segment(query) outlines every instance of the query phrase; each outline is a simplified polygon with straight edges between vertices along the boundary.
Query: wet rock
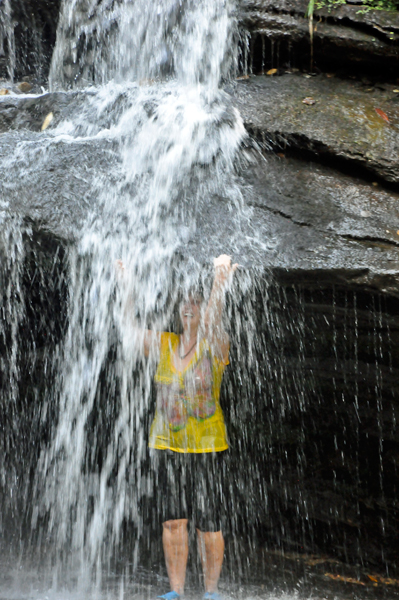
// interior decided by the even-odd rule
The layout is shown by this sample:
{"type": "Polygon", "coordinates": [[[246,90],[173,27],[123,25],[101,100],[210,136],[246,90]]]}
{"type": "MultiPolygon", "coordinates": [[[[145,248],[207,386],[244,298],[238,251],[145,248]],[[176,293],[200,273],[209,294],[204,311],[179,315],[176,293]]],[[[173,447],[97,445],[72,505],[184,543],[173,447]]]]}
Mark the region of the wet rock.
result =
{"type": "Polygon", "coordinates": [[[396,158],[399,151],[399,104],[394,85],[382,89],[377,86],[370,88],[361,83],[322,76],[305,78],[299,74],[287,74],[279,78],[255,77],[238,83],[234,94],[248,131],[267,146],[279,148],[295,148],[301,151],[307,150],[315,156],[338,160],[351,165],[351,169],[359,168],[390,183],[399,184],[399,166],[396,158]],[[303,105],[303,98],[315,99],[315,104],[311,106],[303,105]]]}
{"type": "Polygon", "coordinates": [[[3,88],[1,89],[0,90],[0,96],[4,96],[9,94],[9,90],[7,88],[3,88]]]}
{"type": "Polygon", "coordinates": [[[285,270],[291,281],[269,275],[254,304],[266,307],[257,311],[256,330],[264,336],[264,356],[259,349],[259,360],[262,366],[256,374],[256,382],[238,383],[245,380],[242,347],[247,347],[243,332],[231,358],[239,372],[229,373],[231,390],[240,389],[238,404],[230,408],[231,435],[241,452],[236,451],[234,459],[235,475],[248,497],[252,497],[256,515],[265,527],[264,540],[280,539],[283,547],[287,544],[303,552],[305,548],[328,553],[352,562],[365,561],[370,565],[379,565],[385,550],[387,562],[395,569],[396,540],[398,535],[396,492],[397,480],[395,458],[399,445],[396,423],[399,413],[397,398],[399,331],[396,300],[363,288],[354,289],[347,281],[328,281],[322,273],[314,271],[313,284],[302,271],[285,270]],[[246,477],[244,453],[261,457],[253,478],[246,477]],[[241,426],[243,414],[247,423],[251,423],[250,432],[241,426]],[[257,484],[258,473],[265,483],[262,491],[257,484]],[[271,315],[271,324],[265,328],[265,314],[271,315]],[[380,479],[382,463],[389,471],[380,479]],[[387,528],[380,528],[381,519],[387,528]]]}
{"type": "MultiPolygon", "coordinates": [[[[93,202],[93,191],[98,165],[103,165],[104,171],[115,158],[112,146],[108,143],[62,144],[38,166],[44,134],[40,132],[41,122],[36,133],[27,133],[23,140],[31,142],[31,149],[25,157],[25,162],[12,173],[2,172],[2,193],[7,199],[6,213],[17,215],[28,223],[35,223],[34,231],[46,231],[66,245],[76,240],[90,206],[93,202]]],[[[14,134],[3,134],[0,156],[4,156],[14,144],[18,144],[20,139],[14,134]]]]}
{"type": "MultiPolygon", "coordinates": [[[[250,151],[248,162],[244,162],[240,174],[246,203],[253,208],[247,231],[241,234],[259,240],[262,250],[242,241],[237,249],[233,242],[230,251],[245,268],[269,268],[283,284],[289,284],[300,281],[305,285],[345,285],[353,289],[376,290],[397,297],[399,293],[399,238],[395,224],[399,219],[399,194],[376,188],[363,180],[340,174],[330,168],[292,158],[280,158],[269,152],[261,159],[250,151]]],[[[201,256],[206,260],[221,251],[222,245],[217,239],[222,239],[224,248],[234,237],[234,223],[229,219],[227,208],[230,199],[215,198],[210,200],[205,213],[199,215],[198,236],[187,245],[184,252],[190,255],[201,256]],[[208,239],[207,248],[202,247],[204,236],[208,239]],[[220,238],[214,235],[216,222],[220,238]]]]}
{"type": "MultiPolygon", "coordinates": [[[[314,49],[315,65],[323,69],[336,68],[363,70],[369,74],[373,72],[377,75],[396,76],[396,66],[399,55],[399,14],[386,11],[372,11],[359,15],[359,7],[347,5],[326,9],[319,9],[315,2],[314,19],[314,49]]],[[[251,34],[251,50],[249,58],[249,68],[257,72],[264,69],[265,65],[275,67],[284,64],[309,68],[310,64],[310,43],[308,19],[304,17],[308,4],[308,0],[253,0],[243,0],[241,4],[242,12],[242,24],[251,34]]]]}
{"type": "Polygon", "coordinates": [[[66,117],[68,108],[74,100],[77,101],[77,96],[73,94],[60,93],[46,94],[38,97],[24,98],[16,96],[10,96],[0,102],[0,134],[9,131],[22,129],[39,132],[46,117],[49,113],[53,113],[54,119],[54,124],[58,123],[61,116],[66,117]]]}
{"type": "Polygon", "coordinates": [[[28,82],[24,81],[20,83],[17,86],[20,92],[21,91],[23,93],[29,93],[32,89],[33,85],[28,82]]]}

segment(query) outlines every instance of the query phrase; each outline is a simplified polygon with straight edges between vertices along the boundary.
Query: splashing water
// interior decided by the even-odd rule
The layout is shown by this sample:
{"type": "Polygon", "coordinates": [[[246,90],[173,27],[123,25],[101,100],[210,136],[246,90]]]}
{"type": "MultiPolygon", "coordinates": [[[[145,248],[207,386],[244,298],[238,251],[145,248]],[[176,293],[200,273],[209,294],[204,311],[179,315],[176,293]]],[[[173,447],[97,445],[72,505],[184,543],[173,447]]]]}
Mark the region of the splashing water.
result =
{"type": "Polygon", "coordinates": [[[103,170],[98,170],[92,184],[94,202],[80,234],[78,244],[70,253],[70,276],[68,330],[57,360],[62,365],[56,387],[60,416],[50,448],[42,453],[37,488],[41,506],[34,514],[34,523],[46,514],[58,548],[69,547],[84,554],[90,564],[110,556],[121,535],[124,520],[134,521],[137,534],[136,556],[143,531],[143,519],[138,508],[151,486],[144,468],[147,431],[143,425],[150,406],[153,359],[138,367],[141,332],[126,324],[132,317],[152,329],[162,330],[172,320],[177,294],[197,279],[206,280],[201,264],[191,259],[175,260],[194,234],[197,206],[218,195],[230,197],[230,206],[239,216],[243,209],[241,193],[232,173],[237,151],[245,135],[240,115],[230,107],[219,83],[234,65],[235,56],[231,46],[234,35],[233,3],[225,0],[166,1],[103,2],[98,6],[72,0],[64,2],[50,78],[52,88],[90,80],[103,86],[91,91],[83,110],[72,122],[62,122],[52,134],[58,143],[109,141],[109,161],[103,170]],[[94,411],[104,420],[109,413],[112,425],[107,428],[99,459],[100,434],[89,429],[94,411]],[[68,72],[62,59],[70,50],[80,74],[68,72]],[[115,260],[122,258],[125,268],[117,283],[115,260]]]}

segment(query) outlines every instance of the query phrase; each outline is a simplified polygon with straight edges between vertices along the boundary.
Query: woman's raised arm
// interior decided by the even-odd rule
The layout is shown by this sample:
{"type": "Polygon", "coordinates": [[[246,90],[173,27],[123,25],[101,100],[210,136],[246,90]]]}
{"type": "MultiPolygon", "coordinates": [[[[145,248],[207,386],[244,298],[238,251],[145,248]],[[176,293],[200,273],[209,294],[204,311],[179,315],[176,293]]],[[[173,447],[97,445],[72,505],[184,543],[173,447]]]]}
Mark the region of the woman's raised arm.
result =
{"type": "Polygon", "coordinates": [[[237,268],[239,264],[232,264],[230,255],[221,255],[214,259],[214,265],[215,271],[213,284],[204,319],[205,327],[205,336],[209,342],[215,355],[223,360],[227,360],[229,345],[229,337],[223,326],[223,322],[222,318],[225,301],[225,294],[234,272],[237,268]]]}

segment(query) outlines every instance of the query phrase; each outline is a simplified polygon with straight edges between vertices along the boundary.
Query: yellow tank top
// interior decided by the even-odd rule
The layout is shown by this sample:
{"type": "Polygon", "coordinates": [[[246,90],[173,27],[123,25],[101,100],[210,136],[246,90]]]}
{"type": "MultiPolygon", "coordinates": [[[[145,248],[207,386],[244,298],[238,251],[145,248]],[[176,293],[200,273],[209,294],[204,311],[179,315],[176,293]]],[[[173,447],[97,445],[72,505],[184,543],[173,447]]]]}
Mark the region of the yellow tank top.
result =
{"type": "Polygon", "coordinates": [[[180,337],[173,333],[161,333],[160,359],[155,376],[157,403],[155,416],[150,430],[149,447],[162,450],[168,449],[179,453],[196,453],[219,452],[228,449],[226,430],[223,413],[219,401],[221,384],[224,370],[229,358],[221,360],[213,355],[208,342],[204,339],[199,343],[199,348],[191,361],[183,371],[177,371],[174,362],[174,356],[180,337]]]}

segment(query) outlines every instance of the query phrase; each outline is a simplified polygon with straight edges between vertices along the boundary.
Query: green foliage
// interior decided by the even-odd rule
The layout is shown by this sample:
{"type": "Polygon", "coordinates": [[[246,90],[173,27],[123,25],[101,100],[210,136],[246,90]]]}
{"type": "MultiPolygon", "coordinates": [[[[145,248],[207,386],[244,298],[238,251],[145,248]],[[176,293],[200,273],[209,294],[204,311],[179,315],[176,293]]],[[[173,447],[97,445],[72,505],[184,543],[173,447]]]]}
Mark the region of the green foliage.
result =
{"type": "MultiPolygon", "coordinates": [[[[386,10],[399,11],[399,0],[364,0],[364,4],[359,6],[359,12],[367,12],[371,10],[386,10]]],[[[311,15],[310,14],[309,9],[313,13],[314,8],[315,4],[318,9],[326,7],[330,9],[346,4],[346,0],[311,0],[308,7],[308,11],[307,16],[311,15]]]]}
{"type": "Polygon", "coordinates": [[[316,0],[310,0],[305,16],[306,18],[310,18],[313,16],[315,3],[316,0]]]}

